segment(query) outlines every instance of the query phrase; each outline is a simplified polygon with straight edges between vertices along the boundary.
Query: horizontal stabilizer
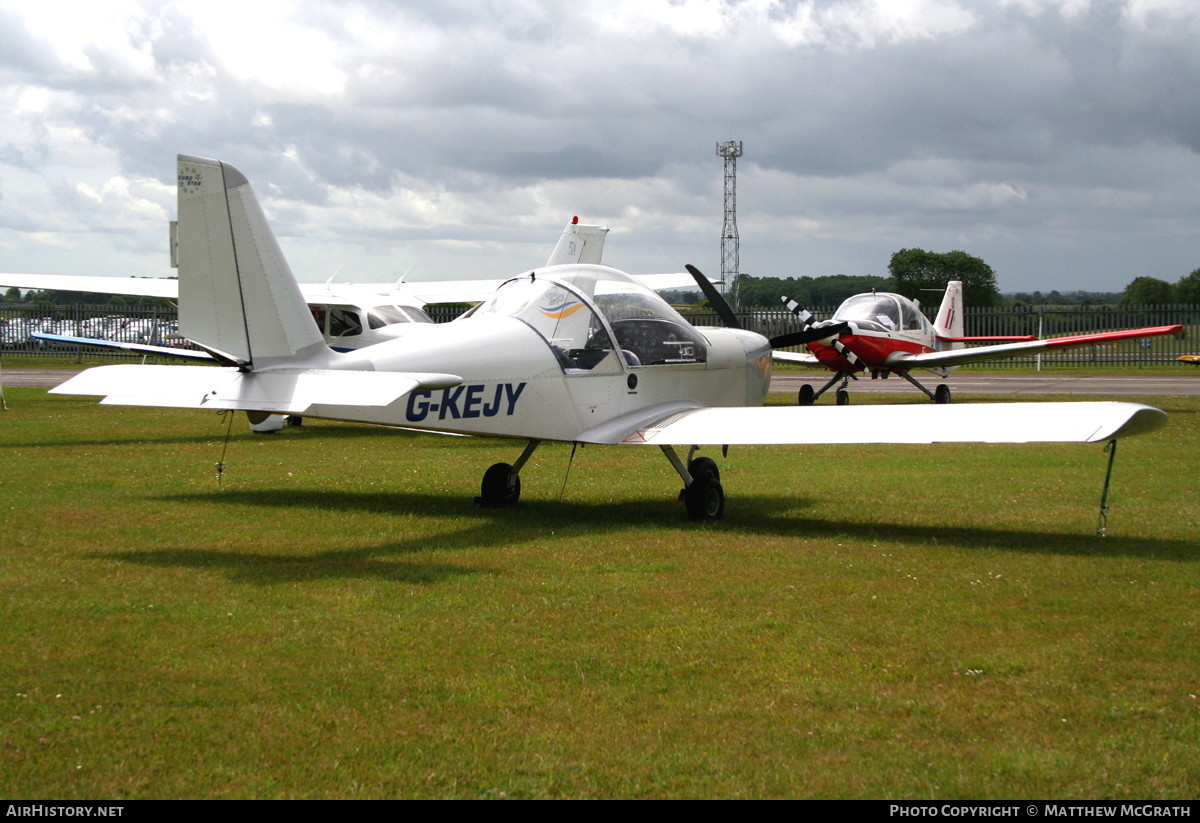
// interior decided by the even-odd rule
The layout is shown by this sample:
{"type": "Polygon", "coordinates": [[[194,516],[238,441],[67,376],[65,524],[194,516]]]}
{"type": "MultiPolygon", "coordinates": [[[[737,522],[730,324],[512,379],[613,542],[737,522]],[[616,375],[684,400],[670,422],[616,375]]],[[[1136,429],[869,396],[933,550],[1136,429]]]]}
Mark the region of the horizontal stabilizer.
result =
{"type": "Polygon", "coordinates": [[[418,389],[431,390],[455,386],[462,382],[458,376],[433,373],[399,373],[363,371],[287,370],[247,373],[234,368],[211,368],[183,366],[115,365],[89,369],[53,389],[51,393],[79,395],[100,395],[104,404],[165,407],[226,409],[295,414],[304,414],[312,405],[335,406],[386,406],[408,393],[418,389]]]}
{"type": "Polygon", "coordinates": [[[682,412],[630,431],[621,439],[604,441],[631,444],[668,445],[1013,443],[1038,442],[1096,442],[1151,432],[1165,425],[1168,416],[1160,410],[1140,404],[1120,402],[1014,403],[943,405],[901,405],[806,407],[710,408],[682,412]]]}

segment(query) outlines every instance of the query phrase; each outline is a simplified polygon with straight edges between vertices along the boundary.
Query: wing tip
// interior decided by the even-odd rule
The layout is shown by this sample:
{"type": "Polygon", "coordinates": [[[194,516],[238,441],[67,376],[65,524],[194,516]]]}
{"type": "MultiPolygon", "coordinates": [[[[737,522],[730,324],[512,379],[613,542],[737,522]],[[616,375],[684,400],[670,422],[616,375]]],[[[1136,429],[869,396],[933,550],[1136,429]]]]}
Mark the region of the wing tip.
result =
{"type": "Polygon", "coordinates": [[[1164,427],[1168,421],[1168,415],[1160,409],[1139,404],[1117,403],[1122,409],[1129,409],[1129,413],[1114,425],[1107,428],[1102,427],[1097,433],[1090,438],[1090,442],[1107,441],[1127,437],[1151,433],[1164,427]]]}

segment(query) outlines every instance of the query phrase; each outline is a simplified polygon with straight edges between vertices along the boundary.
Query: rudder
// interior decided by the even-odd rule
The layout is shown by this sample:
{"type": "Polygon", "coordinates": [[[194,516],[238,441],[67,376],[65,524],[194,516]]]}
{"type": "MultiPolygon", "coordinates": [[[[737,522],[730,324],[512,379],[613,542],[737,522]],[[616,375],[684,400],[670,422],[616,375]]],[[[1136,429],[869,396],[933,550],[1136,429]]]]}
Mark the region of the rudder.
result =
{"type": "Polygon", "coordinates": [[[183,335],[229,360],[254,368],[326,354],[329,350],[311,318],[311,314],[246,177],[236,167],[214,160],[178,155],[178,248],[180,328],[183,335]]]}

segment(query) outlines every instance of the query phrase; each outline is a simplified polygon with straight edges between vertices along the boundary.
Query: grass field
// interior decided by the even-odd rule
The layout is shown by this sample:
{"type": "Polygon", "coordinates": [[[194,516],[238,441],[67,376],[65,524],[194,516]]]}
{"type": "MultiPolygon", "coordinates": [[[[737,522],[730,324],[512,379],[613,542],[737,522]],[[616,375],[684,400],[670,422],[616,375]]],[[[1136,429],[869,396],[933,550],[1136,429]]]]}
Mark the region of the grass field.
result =
{"type": "Polygon", "coordinates": [[[1195,798],[1200,791],[1200,398],[1148,398],[1173,416],[1167,430],[1119,444],[1107,539],[1094,535],[1106,459],[1100,446],[735,448],[721,463],[727,517],[717,524],[691,524],[676,500],[679,481],[656,449],[587,447],[576,454],[568,475],[569,446],[544,446],[523,472],[523,504],[514,510],[478,510],[470,504],[484,467],[516,456],[520,444],[428,436],[316,421],[272,437],[254,437],[236,420],[221,489],[212,466],[221,459],[225,426],[214,414],[100,406],[91,400],[10,387],[0,421],[0,617],[0,794],[8,798],[719,797],[1050,798],[1195,798]]]}

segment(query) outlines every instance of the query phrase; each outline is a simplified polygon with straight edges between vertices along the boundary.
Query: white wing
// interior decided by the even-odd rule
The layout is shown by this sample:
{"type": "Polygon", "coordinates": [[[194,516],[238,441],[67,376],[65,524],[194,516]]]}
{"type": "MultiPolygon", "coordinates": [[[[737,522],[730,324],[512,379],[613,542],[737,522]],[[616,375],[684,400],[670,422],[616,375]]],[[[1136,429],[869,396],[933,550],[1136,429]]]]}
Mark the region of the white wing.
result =
{"type": "MultiPolygon", "coordinates": [[[[313,303],[345,303],[367,306],[390,303],[423,306],[427,304],[452,302],[475,303],[486,299],[509,278],[498,279],[430,281],[415,281],[396,284],[346,283],[300,283],[299,287],[306,301],[313,303]]],[[[155,297],[173,300],[178,298],[178,280],[171,278],[153,278],[0,273],[0,287],[155,297]]],[[[634,275],[652,289],[682,288],[695,285],[688,273],[666,274],[634,275]]]]}
{"type": "Polygon", "coordinates": [[[174,299],[178,297],[178,280],[172,278],[87,276],[38,274],[2,273],[0,277],[0,286],[27,289],[130,295],[174,299]]]}
{"type": "Polygon", "coordinates": [[[772,353],[772,358],[777,360],[794,363],[806,366],[821,366],[821,363],[814,354],[807,352],[793,352],[782,350],[774,350],[772,353]]]}
{"type": "Polygon", "coordinates": [[[583,442],[666,445],[841,444],[1015,443],[1032,442],[1096,442],[1151,432],[1165,425],[1168,416],[1160,410],[1140,404],[1119,402],[1083,402],[1079,403],[1000,403],[949,405],[890,405],[834,407],[770,407],[685,409],[642,424],[626,427],[623,435],[616,431],[596,432],[597,438],[583,442]]]}
{"type": "Polygon", "coordinates": [[[89,369],[53,389],[51,393],[82,395],[103,395],[102,404],[183,408],[209,408],[301,414],[314,404],[329,405],[385,406],[411,391],[445,388],[461,384],[461,378],[449,374],[310,370],[282,370],[248,373],[232,368],[212,368],[192,366],[115,365],[89,369]]]}

